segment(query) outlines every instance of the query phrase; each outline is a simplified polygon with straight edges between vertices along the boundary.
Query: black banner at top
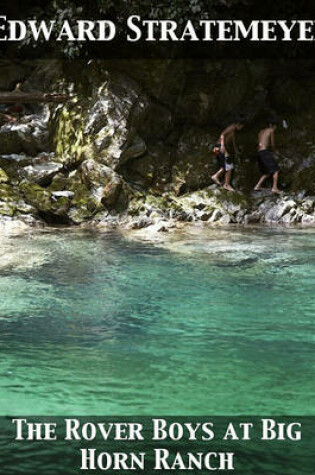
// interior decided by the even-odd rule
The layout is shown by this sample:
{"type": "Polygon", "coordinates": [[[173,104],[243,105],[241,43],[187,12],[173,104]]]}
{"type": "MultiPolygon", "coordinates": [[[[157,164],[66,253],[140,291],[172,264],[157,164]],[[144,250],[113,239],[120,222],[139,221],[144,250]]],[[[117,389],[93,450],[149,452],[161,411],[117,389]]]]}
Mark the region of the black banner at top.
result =
{"type": "Polygon", "coordinates": [[[77,2],[57,0],[51,2],[27,1],[18,7],[5,0],[0,10],[0,54],[2,58],[44,59],[51,58],[75,59],[92,58],[108,59],[129,58],[197,58],[203,59],[240,58],[313,58],[315,50],[315,5],[305,0],[298,3],[288,0],[282,2],[243,0],[210,1],[200,0],[165,2],[144,1],[139,3],[132,0],[121,1],[97,0],[93,2],[77,2]]]}

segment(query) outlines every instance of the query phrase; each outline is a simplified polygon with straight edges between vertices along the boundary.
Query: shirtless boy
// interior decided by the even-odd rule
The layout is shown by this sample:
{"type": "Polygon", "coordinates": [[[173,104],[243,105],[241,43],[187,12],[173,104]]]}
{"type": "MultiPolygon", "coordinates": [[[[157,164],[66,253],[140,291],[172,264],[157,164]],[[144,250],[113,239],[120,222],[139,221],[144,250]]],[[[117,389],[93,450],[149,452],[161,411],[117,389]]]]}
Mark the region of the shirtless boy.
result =
{"type": "Polygon", "coordinates": [[[235,191],[230,182],[231,182],[232,172],[234,168],[233,159],[233,154],[239,154],[236,144],[235,139],[235,132],[241,130],[244,126],[244,120],[239,120],[226,128],[221,134],[214,148],[214,152],[217,156],[219,164],[219,169],[211,178],[216,184],[221,185],[220,179],[221,175],[225,173],[223,188],[229,191],[235,191]],[[233,153],[232,150],[232,146],[233,148],[233,153]]]}
{"type": "Polygon", "coordinates": [[[276,127],[276,121],[270,121],[268,127],[260,131],[258,135],[258,163],[260,171],[262,175],[254,189],[256,191],[263,190],[262,185],[267,178],[272,176],[273,182],[271,192],[278,194],[283,193],[278,189],[279,167],[270,148],[275,150],[275,138],[274,138],[276,127]]]}

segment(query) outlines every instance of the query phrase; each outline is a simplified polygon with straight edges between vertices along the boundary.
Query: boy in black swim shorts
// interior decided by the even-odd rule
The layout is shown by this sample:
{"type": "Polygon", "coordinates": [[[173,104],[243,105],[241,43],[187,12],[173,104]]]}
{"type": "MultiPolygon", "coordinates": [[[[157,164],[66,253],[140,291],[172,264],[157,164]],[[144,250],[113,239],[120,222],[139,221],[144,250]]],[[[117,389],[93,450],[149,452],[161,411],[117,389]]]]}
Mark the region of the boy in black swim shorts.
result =
{"type": "Polygon", "coordinates": [[[258,163],[259,169],[262,174],[257,184],[253,190],[258,191],[263,190],[262,185],[267,178],[270,177],[273,179],[272,192],[278,194],[283,193],[278,189],[279,167],[270,148],[275,149],[275,140],[274,136],[277,125],[275,120],[271,120],[268,127],[260,131],[258,135],[258,163]]]}

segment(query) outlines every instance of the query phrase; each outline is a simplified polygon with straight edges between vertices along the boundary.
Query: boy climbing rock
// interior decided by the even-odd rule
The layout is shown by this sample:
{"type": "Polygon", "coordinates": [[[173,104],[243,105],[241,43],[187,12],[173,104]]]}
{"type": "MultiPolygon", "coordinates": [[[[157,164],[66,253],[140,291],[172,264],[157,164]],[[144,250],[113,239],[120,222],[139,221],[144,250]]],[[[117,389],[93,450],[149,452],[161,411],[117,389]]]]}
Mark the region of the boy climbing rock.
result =
{"type": "Polygon", "coordinates": [[[276,120],[269,120],[269,126],[261,130],[258,135],[258,163],[260,171],[262,175],[254,189],[256,191],[263,190],[262,185],[267,178],[272,177],[273,182],[271,192],[278,194],[283,194],[278,188],[279,166],[274,157],[273,152],[269,149],[275,150],[275,132],[277,125],[276,120]]]}
{"type": "Polygon", "coordinates": [[[233,161],[234,155],[239,153],[236,145],[235,136],[236,131],[240,130],[244,127],[244,123],[243,119],[239,119],[234,123],[227,127],[221,134],[213,150],[218,159],[219,166],[219,170],[211,177],[216,184],[221,186],[222,184],[220,180],[221,175],[225,173],[223,188],[229,191],[235,191],[231,184],[232,172],[234,168],[234,164],[233,161]]]}

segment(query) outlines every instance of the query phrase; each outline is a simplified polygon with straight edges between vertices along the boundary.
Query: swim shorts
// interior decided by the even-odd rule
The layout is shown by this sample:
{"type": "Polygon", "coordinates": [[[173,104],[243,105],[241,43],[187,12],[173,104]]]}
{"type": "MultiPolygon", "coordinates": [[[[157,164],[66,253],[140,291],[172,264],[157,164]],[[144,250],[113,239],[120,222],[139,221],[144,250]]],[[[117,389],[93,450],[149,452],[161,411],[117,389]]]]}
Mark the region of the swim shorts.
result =
{"type": "Polygon", "coordinates": [[[268,150],[263,150],[258,152],[258,163],[260,171],[262,174],[266,174],[270,175],[275,173],[276,172],[280,169],[276,161],[272,152],[268,150]]]}
{"type": "MultiPolygon", "coordinates": [[[[234,169],[233,157],[231,156],[225,156],[223,152],[219,151],[220,152],[216,154],[218,161],[218,166],[226,171],[230,171],[230,170],[234,169]]],[[[215,147],[216,149],[220,149],[220,144],[216,144],[215,147]]]]}

